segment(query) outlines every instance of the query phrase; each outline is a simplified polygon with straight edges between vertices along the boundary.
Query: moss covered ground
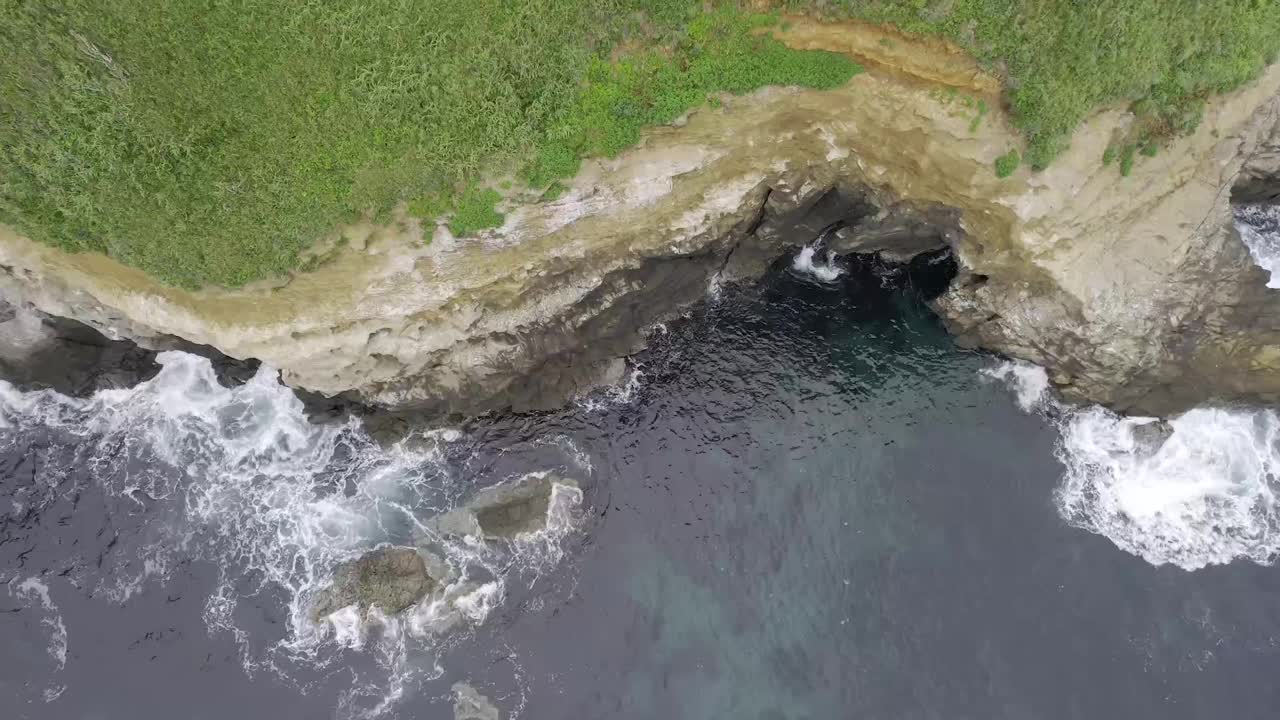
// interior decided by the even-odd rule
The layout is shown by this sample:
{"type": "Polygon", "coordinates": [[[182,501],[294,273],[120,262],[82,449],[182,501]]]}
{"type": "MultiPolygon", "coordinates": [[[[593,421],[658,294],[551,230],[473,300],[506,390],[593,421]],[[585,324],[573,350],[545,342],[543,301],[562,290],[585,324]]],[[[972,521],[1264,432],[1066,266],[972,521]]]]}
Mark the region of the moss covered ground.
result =
{"type": "Polygon", "coordinates": [[[615,154],[636,142],[643,127],[664,123],[724,92],[741,93],[772,84],[830,88],[846,82],[859,68],[841,55],[790,50],[757,31],[777,18],[752,12],[763,7],[893,23],[909,31],[942,34],[959,42],[1007,78],[1009,106],[1029,145],[1022,161],[1042,168],[1065,146],[1071,131],[1093,107],[1131,101],[1144,119],[1142,135],[1131,141],[1143,149],[1193,125],[1205,98],[1254,76],[1280,47],[1280,15],[1273,0],[827,0],[787,0],[743,6],[694,0],[240,0],[0,0],[0,219],[40,241],[74,251],[99,250],[173,285],[237,285],[294,270],[312,240],[366,211],[384,212],[403,200],[421,217],[448,217],[454,233],[470,233],[502,222],[493,205],[499,194],[482,183],[494,168],[514,168],[519,182],[553,198],[584,157],[615,154]]]}

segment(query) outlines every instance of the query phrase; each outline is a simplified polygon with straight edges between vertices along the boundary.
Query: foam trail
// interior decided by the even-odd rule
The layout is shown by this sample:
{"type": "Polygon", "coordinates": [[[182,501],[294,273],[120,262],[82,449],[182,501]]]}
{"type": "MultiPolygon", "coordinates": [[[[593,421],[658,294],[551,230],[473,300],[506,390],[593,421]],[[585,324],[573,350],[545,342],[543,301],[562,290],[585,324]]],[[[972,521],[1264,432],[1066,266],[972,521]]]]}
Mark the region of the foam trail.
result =
{"type": "Polygon", "coordinates": [[[1270,565],[1280,554],[1280,514],[1275,497],[1280,485],[1280,416],[1274,410],[1197,408],[1171,419],[1166,427],[1153,418],[1123,417],[1100,407],[1072,408],[1059,405],[1049,393],[1043,370],[1024,363],[1005,363],[984,373],[1007,382],[1025,411],[1040,410],[1055,420],[1061,433],[1056,453],[1066,470],[1054,498],[1059,513],[1069,524],[1107,537],[1120,548],[1155,565],[1172,564],[1187,571],[1243,559],[1270,565]]]}
{"type": "Polygon", "coordinates": [[[11,593],[27,599],[33,603],[32,608],[37,601],[42,614],[41,624],[50,629],[50,643],[47,650],[56,663],[58,671],[66,667],[68,643],[67,632],[59,611],[51,598],[49,587],[37,577],[30,577],[16,584],[11,584],[11,593]]]}
{"type": "Polygon", "coordinates": [[[1280,252],[1280,205],[1245,205],[1235,208],[1236,226],[1255,263],[1272,274],[1266,286],[1272,288],[1280,288],[1280,252]]]}
{"type": "MultiPolygon", "coordinates": [[[[41,614],[40,624],[49,630],[48,653],[55,663],[54,673],[64,670],[67,662],[68,642],[68,634],[60,612],[56,604],[52,601],[49,586],[37,577],[29,577],[20,582],[10,581],[9,586],[10,594],[28,601],[31,608],[39,610],[41,614]]],[[[42,699],[46,702],[54,702],[65,690],[67,686],[54,683],[46,687],[42,693],[42,699]]]]}

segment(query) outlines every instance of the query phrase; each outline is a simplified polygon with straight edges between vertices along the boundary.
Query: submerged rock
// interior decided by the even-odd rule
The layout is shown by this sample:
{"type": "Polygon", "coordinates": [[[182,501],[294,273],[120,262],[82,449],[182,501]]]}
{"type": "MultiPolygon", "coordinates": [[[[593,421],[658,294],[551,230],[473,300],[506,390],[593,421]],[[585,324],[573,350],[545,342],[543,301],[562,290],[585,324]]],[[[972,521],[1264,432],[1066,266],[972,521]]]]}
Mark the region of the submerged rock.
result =
{"type": "Polygon", "coordinates": [[[453,685],[452,689],[454,693],[454,714],[455,720],[499,720],[500,714],[496,706],[487,698],[470,685],[461,682],[453,685]]]}
{"type": "Polygon", "coordinates": [[[1162,419],[1157,419],[1150,422],[1134,426],[1131,430],[1131,435],[1134,441],[1136,453],[1141,456],[1150,456],[1158,452],[1174,431],[1172,424],[1162,419]]]}
{"type": "Polygon", "coordinates": [[[0,227],[0,288],[50,314],[75,318],[115,335],[144,339],[174,335],[278,367],[291,386],[386,407],[440,415],[551,407],[611,376],[621,358],[641,348],[646,328],[704,297],[712,280],[749,279],[832,223],[841,223],[829,247],[900,258],[948,245],[959,267],[958,279],[933,305],[957,340],[1047,367],[1066,399],[1100,402],[1124,412],[1164,416],[1206,400],[1280,403],[1280,295],[1266,288],[1267,274],[1255,266],[1231,222],[1231,190],[1239,184],[1241,196],[1272,186],[1280,65],[1274,65],[1252,84],[1209,101],[1198,129],[1134,164],[1129,177],[1101,161],[1108,147],[1132,135],[1135,118],[1124,108],[1103,109],[1085,122],[1048,169],[996,178],[991,162],[1024,142],[1000,111],[977,118],[951,99],[959,95],[1000,108],[1000,82],[943,41],[881,43],[882,34],[857,24],[822,24],[798,17],[776,33],[789,46],[854,54],[871,69],[832,91],[772,88],[693,112],[681,126],[651,130],[640,145],[615,158],[587,161],[558,200],[510,199],[503,227],[463,240],[400,213],[390,224],[357,223],[334,232],[347,241],[332,263],[280,282],[192,292],[163,286],[141,272],[94,253],[65,254],[0,227]]]}
{"type": "Polygon", "coordinates": [[[474,536],[492,539],[514,539],[521,535],[536,532],[546,528],[556,487],[577,489],[577,482],[550,475],[528,475],[520,479],[483,490],[463,506],[433,519],[430,525],[437,531],[447,535],[474,536]]]}
{"type": "Polygon", "coordinates": [[[401,612],[414,605],[437,587],[437,579],[430,574],[424,556],[412,548],[382,546],[339,568],[330,587],[319,594],[312,606],[312,618],[318,620],[338,610],[354,605],[362,616],[373,606],[389,615],[401,612]]]}

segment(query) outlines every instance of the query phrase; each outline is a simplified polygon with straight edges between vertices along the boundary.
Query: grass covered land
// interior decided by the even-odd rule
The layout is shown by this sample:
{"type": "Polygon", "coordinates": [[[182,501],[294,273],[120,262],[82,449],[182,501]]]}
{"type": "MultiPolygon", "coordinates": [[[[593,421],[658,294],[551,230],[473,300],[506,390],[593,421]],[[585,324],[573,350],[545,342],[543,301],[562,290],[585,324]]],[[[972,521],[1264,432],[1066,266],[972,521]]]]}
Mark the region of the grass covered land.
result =
{"type": "Polygon", "coordinates": [[[859,69],[849,59],[828,53],[792,51],[750,31],[768,19],[731,9],[705,13],[702,3],[685,0],[354,0],[0,0],[0,220],[66,250],[101,250],[168,283],[191,287],[212,283],[234,286],[294,269],[302,250],[330,229],[368,209],[384,211],[404,199],[424,215],[453,210],[454,231],[469,232],[501,221],[492,206],[497,193],[473,186],[486,169],[530,163],[522,175],[544,185],[575,172],[580,156],[613,154],[636,141],[641,127],[670,121],[717,91],[745,92],[771,83],[833,88],[859,69]]]}
{"type": "MultiPolygon", "coordinates": [[[[947,36],[993,67],[1006,79],[1008,104],[1029,145],[1024,160],[1042,170],[1066,147],[1071,133],[1092,110],[1109,103],[1130,101],[1141,122],[1129,144],[1150,154],[1167,139],[1195,128],[1207,97],[1235,88],[1255,76],[1280,53],[1280,3],[1275,0],[828,0],[822,3],[824,14],[893,24],[909,32],[947,36]]],[[[786,0],[790,8],[804,12],[818,4],[812,0],[786,0]]]]}
{"type": "MultiPolygon", "coordinates": [[[[355,0],[0,0],[0,218],[38,240],[70,250],[99,250],[177,286],[236,285],[290,271],[313,239],[368,210],[385,211],[401,200],[424,218],[448,214],[453,231],[464,234],[497,224],[496,191],[480,184],[486,172],[513,167],[520,181],[551,198],[586,156],[613,155],[637,141],[641,128],[667,122],[719,92],[744,92],[773,83],[829,88],[844,83],[859,67],[840,55],[790,50],[754,31],[775,20],[723,2],[692,0],[355,0]]],[[[1193,125],[1206,97],[1253,77],[1280,47],[1280,14],[1273,0],[779,0],[776,9],[862,18],[953,38],[1008,78],[1009,104],[1029,143],[1024,160],[1045,167],[1089,110],[1107,102],[1132,101],[1145,120],[1133,144],[1147,146],[1193,125]]],[[[995,169],[1003,176],[1018,166],[1016,153],[995,169]]]]}

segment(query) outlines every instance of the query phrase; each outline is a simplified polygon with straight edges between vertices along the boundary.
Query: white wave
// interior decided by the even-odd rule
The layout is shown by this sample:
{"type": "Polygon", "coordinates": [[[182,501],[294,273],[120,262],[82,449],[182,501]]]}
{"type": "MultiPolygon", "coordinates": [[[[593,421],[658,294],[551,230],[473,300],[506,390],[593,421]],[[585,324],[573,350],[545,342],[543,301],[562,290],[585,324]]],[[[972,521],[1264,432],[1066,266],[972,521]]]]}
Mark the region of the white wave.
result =
{"type": "Polygon", "coordinates": [[[1050,400],[1048,375],[1044,369],[1031,363],[1019,360],[1001,362],[993,367],[984,368],[981,372],[988,377],[1002,381],[1014,391],[1019,406],[1024,412],[1029,412],[1050,400]]]}
{"type": "Polygon", "coordinates": [[[1272,273],[1266,287],[1280,288],[1280,244],[1280,205],[1246,205],[1235,208],[1236,227],[1243,241],[1257,265],[1272,273]]]}
{"type": "Polygon", "coordinates": [[[1172,564],[1188,571],[1242,559],[1270,565],[1280,554],[1280,516],[1275,497],[1280,484],[1280,415],[1269,409],[1195,409],[1170,419],[1167,431],[1152,425],[1153,418],[1123,417],[1100,407],[1069,408],[1052,399],[1043,370],[1024,363],[1005,363],[984,373],[1005,381],[1015,393],[1022,409],[1050,411],[1061,432],[1056,454],[1066,469],[1054,497],[1059,514],[1070,524],[1108,538],[1120,548],[1155,565],[1172,564]]]}
{"type": "MultiPolygon", "coordinates": [[[[360,697],[386,709],[412,679],[441,672],[432,652],[440,632],[422,632],[421,618],[336,615],[316,623],[308,611],[314,597],[329,585],[337,568],[381,543],[408,544],[427,516],[448,510],[466,491],[467,482],[451,477],[443,461],[445,448],[462,437],[455,429],[419,433],[388,449],[376,444],[357,420],[326,424],[311,424],[299,399],[279,382],[275,371],[264,367],[248,382],[232,389],[220,386],[207,359],[170,351],[156,357],[162,368],[156,377],[133,388],[103,391],[87,399],[69,398],[50,391],[23,393],[0,381],[0,444],[10,443],[25,432],[52,434],[65,442],[67,467],[41,469],[60,477],[86,467],[110,498],[118,499],[127,513],[148,509],[148,524],[135,543],[123,542],[113,550],[115,566],[102,568],[83,580],[113,602],[124,602],[148,582],[163,581],[179,560],[203,557],[221,570],[218,586],[206,602],[204,619],[211,631],[227,632],[238,642],[245,671],[268,670],[291,682],[289,667],[299,662],[325,667],[343,662],[341,648],[355,649],[377,658],[384,675],[359,677],[351,692],[349,714],[365,714],[356,707],[360,697]],[[288,610],[285,638],[268,645],[242,630],[236,623],[239,608],[283,598],[288,610]]],[[[534,547],[475,547],[446,538],[435,538],[452,576],[441,594],[425,601],[443,601],[436,614],[450,617],[445,630],[479,624],[505,595],[503,585],[511,567],[539,572],[551,551],[534,547]]]]}
{"type": "Polygon", "coordinates": [[[1065,423],[1059,455],[1068,471],[1056,497],[1060,512],[1071,524],[1106,536],[1119,547],[1156,565],[1171,563],[1189,571],[1242,558],[1269,565],[1280,552],[1280,517],[1276,505],[1277,480],[1280,476],[1280,416],[1269,410],[1194,409],[1171,420],[1172,434],[1157,448],[1145,447],[1134,439],[1134,430],[1149,419],[1123,418],[1098,407],[1072,413],[1065,423]]]}
{"type": "Polygon", "coordinates": [[[797,272],[811,276],[823,283],[832,283],[844,274],[845,270],[837,265],[834,254],[830,252],[824,253],[823,260],[815,262],[815,257],[818,251],[816,244],[803,247],[793,260],[792,269],[797,272]]]}
{"type": "Polygon", "coordinates": [[[719,302],[723,295],[723,277],[721,271],[716,271],[711,277],[708,283],[707,294],[708,299],[713,303],[719,302]]]}

